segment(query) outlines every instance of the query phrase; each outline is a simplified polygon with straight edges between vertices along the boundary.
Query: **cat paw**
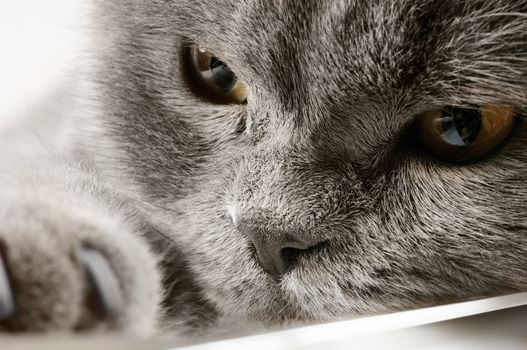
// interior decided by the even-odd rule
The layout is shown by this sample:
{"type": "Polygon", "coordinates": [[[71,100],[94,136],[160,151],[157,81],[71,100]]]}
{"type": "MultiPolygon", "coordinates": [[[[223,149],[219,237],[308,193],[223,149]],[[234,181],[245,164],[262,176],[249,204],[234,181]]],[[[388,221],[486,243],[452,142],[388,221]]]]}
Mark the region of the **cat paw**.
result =
{"type": "Polygon", "coordinates": [[[122,330],[141,335],[148,335],[153,331],[160,297],[159,275],[154,257],[134,233],[116,217],[92,208],[79,208],[41,202],[37,203],[0,204],[0,332],[64,331],[99,330],[122,330]]]}

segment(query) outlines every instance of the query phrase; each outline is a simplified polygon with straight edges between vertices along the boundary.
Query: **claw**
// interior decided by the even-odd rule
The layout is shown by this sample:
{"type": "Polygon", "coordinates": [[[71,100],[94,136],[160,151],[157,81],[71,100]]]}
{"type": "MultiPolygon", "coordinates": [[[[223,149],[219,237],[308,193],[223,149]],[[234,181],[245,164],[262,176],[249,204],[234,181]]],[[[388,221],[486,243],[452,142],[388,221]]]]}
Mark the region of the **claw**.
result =
{"type": "Polygon", "coordinates": [[[104,310],[103,311],[106,317],[113,318],[119,315],[124,305],[124,299],[118,281],[107,260],[99,251],[91,248],[83,247],[80,252],[80,257],[85,267],[89,281],[93,287],[104,310]]]}
{"type": "Polygon", "coordinates": [[[0,321],[5,320],[14,314],[15,310],[15,305],[12,291],[7,272],[6,265],[0,249],[0,321]]]}

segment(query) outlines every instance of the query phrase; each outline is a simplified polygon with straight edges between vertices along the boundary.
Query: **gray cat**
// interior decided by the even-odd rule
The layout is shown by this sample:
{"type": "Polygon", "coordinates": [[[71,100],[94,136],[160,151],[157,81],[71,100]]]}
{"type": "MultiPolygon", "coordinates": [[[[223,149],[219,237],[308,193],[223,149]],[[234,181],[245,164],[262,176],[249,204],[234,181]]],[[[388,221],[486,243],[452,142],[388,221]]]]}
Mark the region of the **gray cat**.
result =
{"type": "Polygon", "coordinates": [[[10,166],[3,173],[0,200],[0,240],[17,310],[5,310],[1,327],[6,331],[75,330],[107,327],[144,334],[157,330],[197,333],[267,328],[333,320],[527,290],[527,130],[524,120],[527,109],[527,0],[215,1],[122,0],[94,3],[92,43],[83,106],[66,119],[72,147],[21,167],[10,166]]]}

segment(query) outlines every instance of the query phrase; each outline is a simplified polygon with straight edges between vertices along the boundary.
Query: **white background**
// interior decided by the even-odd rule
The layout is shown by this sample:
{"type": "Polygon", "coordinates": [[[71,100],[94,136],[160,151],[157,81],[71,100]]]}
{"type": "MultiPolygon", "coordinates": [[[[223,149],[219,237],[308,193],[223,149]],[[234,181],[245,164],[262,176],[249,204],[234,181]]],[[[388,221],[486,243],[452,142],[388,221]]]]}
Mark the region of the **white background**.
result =
{"type": "Polygon", "coordinates": [[[78,62],[80,54],[81,40],[80,30],[83,26],[81,11],[82,0],[0,0],[0,130],[14,119],[23,117],[31,107],[50,95],[54,89],[68,79],[74,63],[78,62]]]}

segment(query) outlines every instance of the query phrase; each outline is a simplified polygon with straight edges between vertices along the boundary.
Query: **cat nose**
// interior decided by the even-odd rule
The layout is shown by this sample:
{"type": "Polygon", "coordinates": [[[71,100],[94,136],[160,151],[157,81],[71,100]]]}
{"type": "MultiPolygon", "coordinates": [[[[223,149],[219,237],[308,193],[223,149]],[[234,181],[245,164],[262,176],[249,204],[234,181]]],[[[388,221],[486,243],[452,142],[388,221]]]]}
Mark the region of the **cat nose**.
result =
{"type": "Polygon", "coordinates": [[[312,250],[322,244],[323,240],[304,237],[300,231],[297,235],[286,232],[273,231],[262,228],[261,226],[250,221],[241,221],[237,226],[238,230],[248,238],[253,244],[256,250],[257,258],[258,262],[262,269],[272,276],[277,279],[285,273],[291,270],[291,268],[299,255],[312,250]]]}

